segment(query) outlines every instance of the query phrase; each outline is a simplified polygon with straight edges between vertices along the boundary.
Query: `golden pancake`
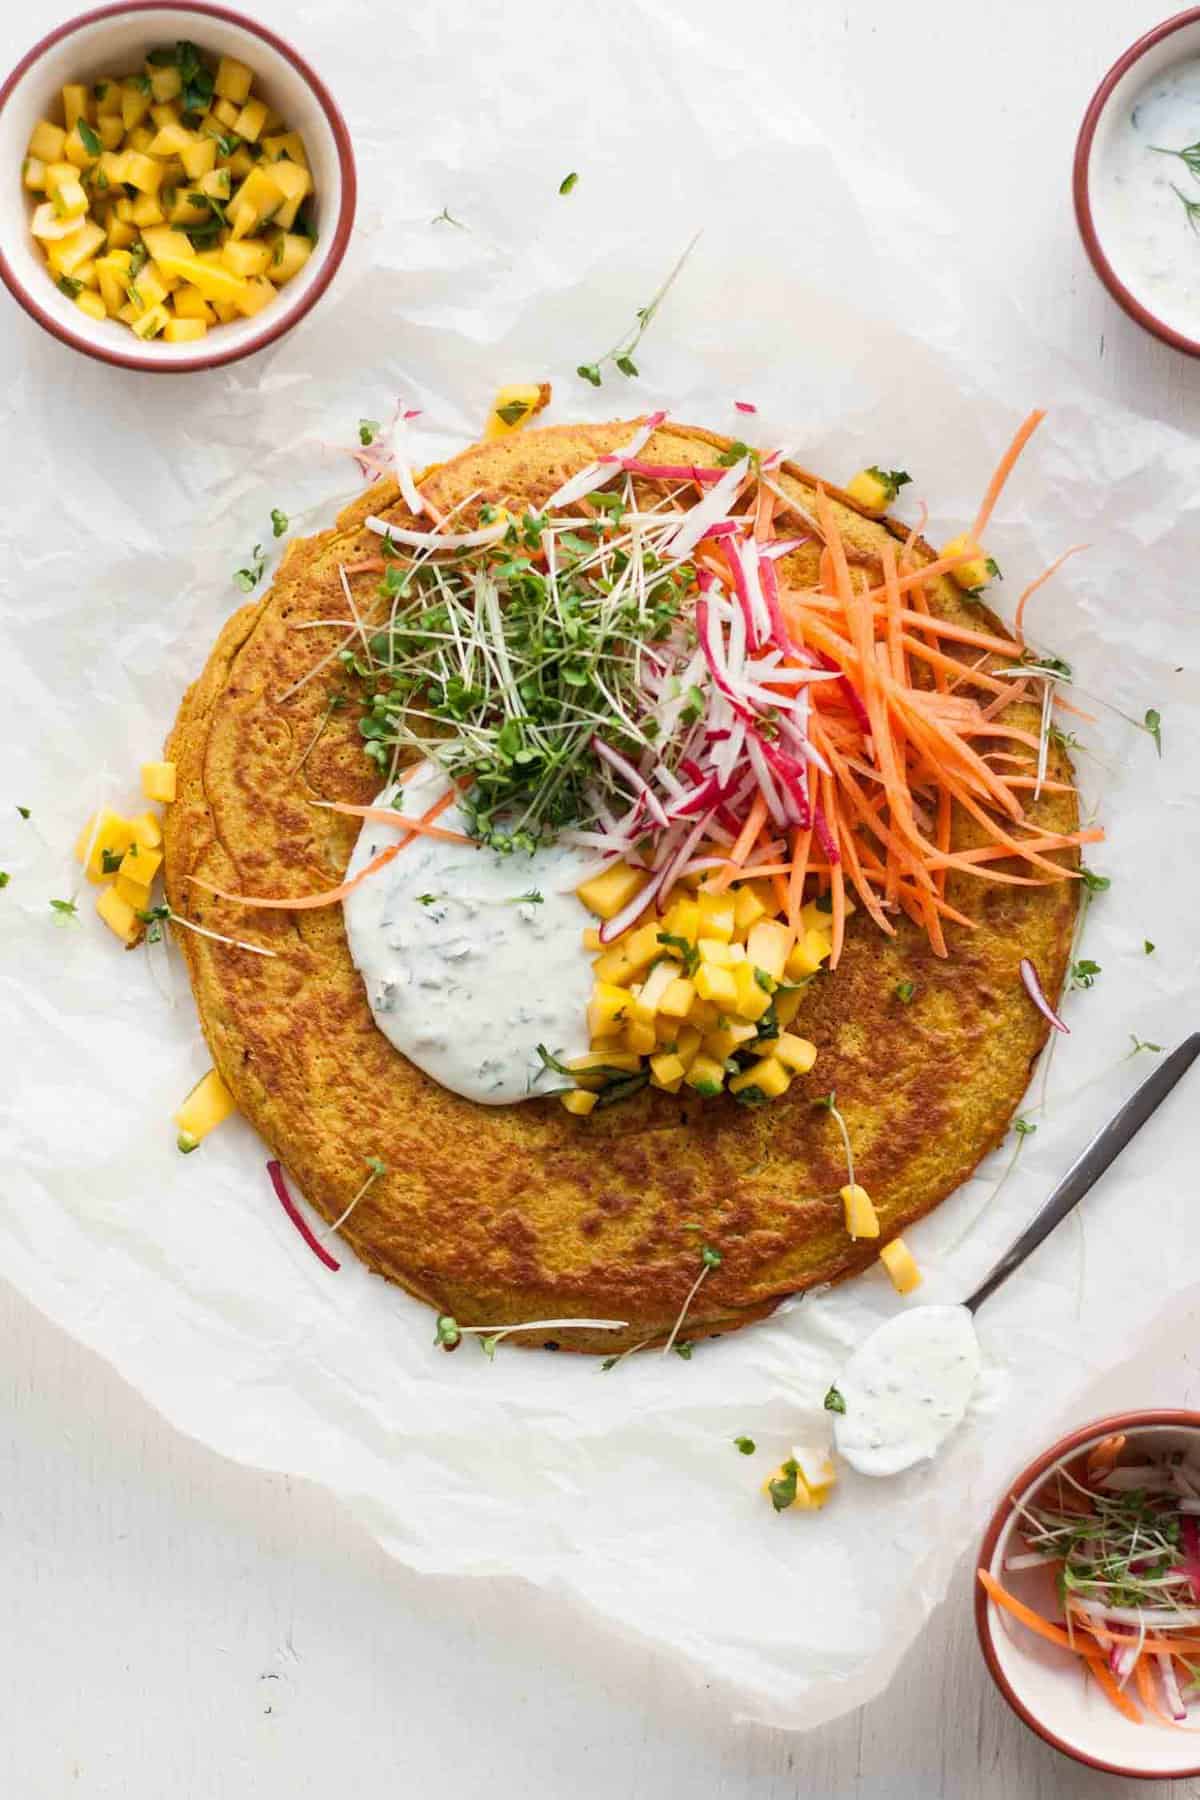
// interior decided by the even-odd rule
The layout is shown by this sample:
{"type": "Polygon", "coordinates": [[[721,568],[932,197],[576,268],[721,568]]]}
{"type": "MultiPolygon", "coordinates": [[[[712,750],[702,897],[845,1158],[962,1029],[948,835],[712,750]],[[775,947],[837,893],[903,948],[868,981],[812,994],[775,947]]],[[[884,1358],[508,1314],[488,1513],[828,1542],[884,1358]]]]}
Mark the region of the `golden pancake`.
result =
{"type": "MultiPolygon", "coordinates": [[[[348,619],[337,567],[378,556],[380,540],[362,527],[368,513],[411,525],[395,484],[382,482],[344,512],[333,530],[290,546],[271,590],[230,619],[182,706],[166,752],[178,765],[178,796],[166,823],[166,886],[172,908],[207,927],[273,948],[272,960],[178,932],[213,1061],[243,1110],[315,1209],[334,1220],[361,1185],[367,1156],[388,1166],[354,1211],[341,1236],[371,1268],[464,1324],[596,1316],[629,1320],[625,1333],[565,1332],[561,1347],[606,1353],[665,1335],[700,1269],[700,1244],[721,1250],[687,1317],[687,1338],[729,1331],[770,1311],[783,1296],[860,1271],[875,1260],[879,1244],[847,1238],[838,1190],[846,1179],[841,1139],[820,1099],[834,1089],[853,1141],[858,1177],[874,1198],[886,1241],[947,1197],[1006,1134],[1048,1030],[1017,976],[1020,958],[1032,957],[1051,1000],[1063,986],[1076,914],[1078,883],[1009,888],[952,875],[946,897],[978,923],[974,931],[950,925],[945,960],[903,916],[890,940],[860,911],[850,919],[841,966],[809,988],[794,1028],[818,1045],[817,1066],[780,1100],[757,1109],[650,1089],[588,1117],[572,1117],[552,1098],[489,1109],[442,1088],[400,1055],[377,1029],[347,947],[340,906],[292,913],[254,911],[191,885],[192,875],[241,894],[303,896],[339,882],[357,836],[357,822],[313,807],[315,798],[367,803],[381,783],[362,746],[355,703],[330,712],[329,693],[360,694],[335,657],[346,626],[303,628],[309,621],[348,619]]],[[[474,495],[455,523],[474,524],[481,503],[537,506],[590,459],[627,441],[631,424],[537,429],[472,448],[423,477],[423,490],[443,514],[474,495]]],[[[838,489],[828,489],[849,553],[878,579],[879,546],[900,528],[865,517],[838,489]]],[[[714,462],[727,440],[667,424],[641,454],[659,463],[714,462]]],[[[944,578],[928,581],[931,609],[976,627],[995,623],[944,578]]],[[[1048,793],[1030,812],[1051,831],[1076,827],[1074,795],[1048,793]]],[[[816,584],[816,547],[806,545],[780,567],[796,585],[816,584]]],[[[376,572],[351,577],[358,611],[380,619],[376,572]]],[[[816,478],[789,466],[780,484],[811,508],[816,478]]],[[[958,819],[954,844],[978,842],[977,827],[958,819]]],[[[246,1204],[274,1205],[265,1176],[246,1204]]],[[[1036,731],[1037,709],[1026,704],[1011,716],[1036,731]]]]}

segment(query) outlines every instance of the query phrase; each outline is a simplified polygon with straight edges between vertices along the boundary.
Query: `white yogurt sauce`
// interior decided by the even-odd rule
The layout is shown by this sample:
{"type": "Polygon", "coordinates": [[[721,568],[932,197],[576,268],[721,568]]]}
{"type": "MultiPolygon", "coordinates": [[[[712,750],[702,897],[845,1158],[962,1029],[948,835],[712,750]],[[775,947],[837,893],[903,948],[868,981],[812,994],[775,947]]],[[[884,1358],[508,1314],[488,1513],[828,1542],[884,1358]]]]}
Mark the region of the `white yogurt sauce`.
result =
{"type": "Polygon", "coordinates": [[[1195,230],[1180,195],[1200,204],[1200,182],[1177,156],[1160,154],[1200,143],[1200,57],[1169,65],[1145,83],[1128,103],[1113,107],[1098,136],[1091,159],[1089,185],[1094,222],[1103,249],[1119,278],[1151,312],[1182,334],[1200,339],[1200,214],[1194,214],[1195,230]]]}
{"type": "Polygon", "coordinates": [[[980,1351],[971,1315],[963,1306],[924,1305],[894,1317],[869,1335],[854,1353],[836,1385],[845,1403],[845,1412],[834,1415],[835,1442],[840,1455],[862,1473],[875,1476],[893,1475],[917,1462],[931,1459],[965,1412],[979,1372],[980,1351]]]}
{"type": "MultiPolygon", "coordinates": [[[[448,1089],[487,1105],[520,1102],[564,1085],[563,1078],[547,1071],[536,1051],[539,1043],[563,1060],[588,1051],[587,1006],[594,979],[582,932],[592,919],[573,892],[590,857],[565,845],[505,856],[484,848],[419,837],[342,902],[349,945],[378,1027],[403,1055],[448,1089]],[[540,902],[518,898],[531,891],[541,895],[540,902]]],[[[430,764],[397,790],[387,789],[377,802],[419,817],[445,789],[444,777],[430,764]]],[[[366,821],[346,871],[351,877],[403,834],[398,828],[366,821]]],[[[436,821],[450,829],[465,831],[465,819],[451,806],[436,821]]]]}

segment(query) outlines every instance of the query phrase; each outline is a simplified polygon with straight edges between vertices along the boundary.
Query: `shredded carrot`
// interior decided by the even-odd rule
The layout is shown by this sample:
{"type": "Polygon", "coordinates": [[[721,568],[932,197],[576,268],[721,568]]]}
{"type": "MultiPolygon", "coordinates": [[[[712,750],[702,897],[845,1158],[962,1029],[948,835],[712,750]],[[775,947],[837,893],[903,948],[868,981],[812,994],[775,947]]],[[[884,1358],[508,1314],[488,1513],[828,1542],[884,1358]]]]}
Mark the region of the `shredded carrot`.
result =
{"type": "Polygon", "coordinates": [[[1029,600],[1058,570],[1067,559],[1088,546],[1080,544],[1072,546],[1063,552],[1032,582],[1023,591],[1019,598],[1014,615],[1014,626],[1019,639],[1024,643],[1023,618],[1026,605],[1029,600]]]}
{"type": "Polygon", "coordinates": [[[977,1571],[978,1578],[993,1603],[1007,1611],[1036,1634],[1057,1646],[1076,1651],[1076,1646],[1066,1632],[1043,1618],[1036,1611],[1014,1596],[987,1570],[981,1567],[977,1571]]]}
{"type": "Polygon", "coordinates": [[[417,820],[405,821],[407,828],[404,838],[386,848],[353,877],[328,890],[295,898],[250,896],[233,893],[193,875],[187,878],[192,884],[228,902],[258,909],[305,910],[331,905],[343,899],[371,875],[390,862],[420,834],[428,830],[432,823],[458,796],[458,790],[452,787],[417,820]]]}
{"type": "Polygon", "coordinates": [[[1019,428],[990,481],[970,533],[971,539],[978,543],[989,522],[1000,494],[1025,445],[1045,416],[1044,410],[1037,409],[1030,413],[1019,428]]]}
{"type": "Polygon", "coordinates": [[[1097,1683],[1114,1708],[1134,1724],[1144,1724],[1143,1716],[1136,1704],[1121,1690],[1108,1668],[1103,1656],[1096,1652],[1084,1652],[1084,1659],[1097,1683]]]}
{"type": "Polygon", "coordinates": [[[396,827],[403,825],[411,832],[445,842],[466,844],[474,846],[474,841],[466,834],[440,827],[424,821],[408,818],[393,809],[373,806],[361,806],[337,802],[312,802],[326,810],[396,827]]]}
{"type": "MultiPolygon", "coordinates": [[[[728,863],[737,866],[745,863],[767,817],[767,802],[761,790],[756,790],[750,809],[736,841],[728,855],[728,863]]],[[[723,869],[715,875],[709,885],[711,891],[721,893],[729,885],[730,873],[723,869]]]]}

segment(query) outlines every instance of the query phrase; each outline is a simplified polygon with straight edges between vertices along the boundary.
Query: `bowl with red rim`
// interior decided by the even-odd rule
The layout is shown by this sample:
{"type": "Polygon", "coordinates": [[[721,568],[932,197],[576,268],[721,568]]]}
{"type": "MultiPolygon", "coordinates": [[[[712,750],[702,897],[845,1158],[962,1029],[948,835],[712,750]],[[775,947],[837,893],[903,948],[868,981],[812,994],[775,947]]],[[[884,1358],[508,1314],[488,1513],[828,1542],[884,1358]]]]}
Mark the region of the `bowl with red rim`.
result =
{"type": "MultiPolygon", "coordinates": [[[[977,1579],[974,1603],[977,1632],[987,1667],[1005,1700],[1023,1722],[1055,1749],[1094,1770],[1150,1781],[1200,1776],[1200,1707],[1192,1704],[1190,1724],[1176,1728],[1144,1714],[1141,1724],[1124,1717],[1083,1671],[1080,1657],[1038,1636],[990,1597],[977,1579]]],[[[1050,1568],[1007,1569],[1008,1558],[1026,1548],[1020,1540],[1020,1506],[1029,1504],[1061,1468],[1080,1466],[1103,1441],[1120,1433],[1127,1440],[1122,1461],[1180,1451],[1200,1467],[1200,1413],[1182,1410],[1124,1412],[1086,1425],[1050,1446],[1008,1485],[984,1533],[976,1566],[989,1572],[1016,1598],[1051,1623],[1063,1617],[1050,1568]]]]}
{"type": "MultiPolygon", "coordinates": [[[[1137,40],[1114,63],[1097,88],[1085,112],[1076,145],[1073,169],[1073,193],[1076,216],[1084,247],[1096,273],[1114,299],[1133,320],[1162,341],[1190,355],[1200,356],[1200,243],[1195,240],[1200,214],[1180,211],[1180,257],[1194,251],[1195,281],[1188,270],[1185,293],[1172,292],[1165,271],[1151,268],[1145,251],[1130,245],[1129,219],[1123,218],[1106,175],[1117,152],[1121,132],[1133,121],[1140,100],[1176,66],[1200,59],[1200,7],[1193,7],[1164,21],[1137,40]]],[[[1200,178],[1181,166],[1178,172],[1185,196],[1200,203],[1200,178]]],[[[1165,161],[1163,181],[1171,180],[1177,171],[1165,161]]],[[[1193,134],[1200,141],[1200,122],[1193,134]]]]}
{"type": "Polygon", "coordinates": [[[35,44],[0,86],[0,278],[30,317],[61,342],[103,362],[140,371],[174,373],[210,369],[239,360],[277,341],[311,311],[329,286],[344,255],[354,222],[356,199],[355,162],[345,121],[323,81],[294,48],[265,26],[225,6],[203,0],[166,6],[154,0],[119,0],[64,23],[35,44]],[[31,133],[40,118],[58,119],[52,110],[64,85],[140,70],[149,51],[182,40],[193,42],[209,62],[230,56],[254,71],[254,90],[303,138],[312,173],[316,243],[306,263],[263,309],[251,317],[213,325],[205,338],[192,342],[140,341],[126,325],[114,319],[93,320],[57,289],[37,250],[29,228],[30,206],[20,176],[31,133]]]}

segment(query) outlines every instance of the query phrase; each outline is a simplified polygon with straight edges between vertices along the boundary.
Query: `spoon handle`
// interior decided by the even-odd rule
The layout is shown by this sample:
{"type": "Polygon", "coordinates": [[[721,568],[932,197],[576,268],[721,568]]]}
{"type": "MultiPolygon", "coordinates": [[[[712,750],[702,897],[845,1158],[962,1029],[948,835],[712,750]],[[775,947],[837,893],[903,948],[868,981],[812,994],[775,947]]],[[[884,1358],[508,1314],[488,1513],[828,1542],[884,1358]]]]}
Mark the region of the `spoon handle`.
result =
{"type": "Polygon", "coordinates": [[[1161,1104],[1200,1053],[1200,1031],[1189,1035],[1148,1077],[1077,1158],[1027,1229],[1019,1236],[964,1304],[972,1313],[1016,1270],[1084,1196],[1161,1104]]]}

